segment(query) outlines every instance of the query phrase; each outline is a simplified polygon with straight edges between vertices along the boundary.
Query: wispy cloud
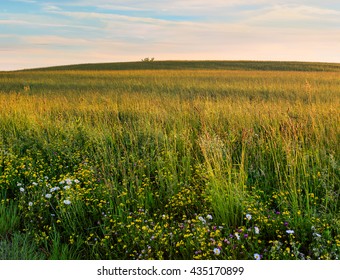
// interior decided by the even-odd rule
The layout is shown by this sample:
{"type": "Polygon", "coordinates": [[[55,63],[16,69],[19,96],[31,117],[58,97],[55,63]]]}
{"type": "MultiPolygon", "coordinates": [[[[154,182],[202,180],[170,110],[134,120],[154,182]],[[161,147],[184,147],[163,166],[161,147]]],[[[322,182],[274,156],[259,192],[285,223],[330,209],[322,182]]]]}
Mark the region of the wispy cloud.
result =
{"type": "Polygon", "coordinates": [[[0,12],[0,69],[32,66],[75,63],[134,60],[150,55],[158,59],[238,59],[340,61],[340,5],[333,1],[286,0],[284,4],[278,0],[234,0],[230,1],[220,0],[195,0],[151,1],[119,0],[115,1],[95,0],[56,1],[4,0],[7,5],[5,11],[0,12]],[[17,6],[20,1],[29,12],[17,6]],[[14,7],[10,3],[17,3],[14,7]]]}

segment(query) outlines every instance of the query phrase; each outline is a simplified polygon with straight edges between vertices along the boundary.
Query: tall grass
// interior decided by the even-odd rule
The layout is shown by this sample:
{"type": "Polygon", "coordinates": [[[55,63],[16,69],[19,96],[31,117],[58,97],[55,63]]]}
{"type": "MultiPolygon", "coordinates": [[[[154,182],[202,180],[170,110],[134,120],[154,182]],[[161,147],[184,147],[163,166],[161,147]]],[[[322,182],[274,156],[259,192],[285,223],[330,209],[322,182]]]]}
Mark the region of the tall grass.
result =
{"type": "MultiPolygon", "coordinates": [[[[214,258],[213,250],[202,239],[209,234],[198,218],[211,213],[215,226],[222,225],[221,238],[250,225],[244,214],[251,212],[255,226],[263,225],[263,245],[250,245],[252,249],[268,251],[274,239],[279,242],[284,221],[289,220],[289,226],[295,229],[304,254],[311,256],[312,230],[318,218],[328,224],[339,224],[339,161],[340,81],[338,72],[271,72],[231,70],[206,70],[197,70],[53,71],[36,71],[3,73],[0,77],[0,123],[1,139],[0,180],[2,198],[17,201],[20,211],[21,226],[35,237],[39,244],[50,252],[46,256],[54,259],[59,253],[65,258],[214,258]],[[67,178],[80,180],[71,190],[61,192],[49,199],[44,198],[50,187],[59,186],[67,178]],[[277,219],[277,229],[268,222],[267,211],[288,214],[277,219]],[[178,226],[186,228],[189,219],[200,230],[180,233],[178,226]],[[197,234],[198,243],[193,244],[187,234],[197,234]],[[18,183],[25,187],[25,194],[20,193],[18,183]],[[71,205],[63,205],[65,199],[72,200],[71,205]],[[29,208],[29,201],[41,201],[29,208]],[[30,223],[32,213],[38,218],[30,223]],[[141,236],[140,230],[145,227],[146,232],[141,236]],[[159,248],[151,252],[148,246],[159,248]]],[[[336,244],[340,232],[334,227],[321,229],[336,244]]],[[[224,249],[226,258],[248,258],[243,254],[237,255],[224,249]]],[[[289,258],[282,251],[278,258],[289,258]]],[[[267,258],[277,257],[273,252],[267,258]]]]}

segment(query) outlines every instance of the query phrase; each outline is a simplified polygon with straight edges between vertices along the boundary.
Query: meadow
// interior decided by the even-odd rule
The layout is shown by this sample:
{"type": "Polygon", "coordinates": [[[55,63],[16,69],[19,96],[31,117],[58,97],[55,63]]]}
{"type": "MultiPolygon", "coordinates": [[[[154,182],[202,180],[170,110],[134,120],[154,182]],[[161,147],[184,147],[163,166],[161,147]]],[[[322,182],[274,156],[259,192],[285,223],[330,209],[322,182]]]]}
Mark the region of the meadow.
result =
{"type": "Polygon", "coordinates": [[[227,259],[272,260],[339,259],[340,249],[339,189],[340,183],[340,64],[267,62],[156,62],[119,64],[81,65],[0,73],[0,259],[227,259]]]}

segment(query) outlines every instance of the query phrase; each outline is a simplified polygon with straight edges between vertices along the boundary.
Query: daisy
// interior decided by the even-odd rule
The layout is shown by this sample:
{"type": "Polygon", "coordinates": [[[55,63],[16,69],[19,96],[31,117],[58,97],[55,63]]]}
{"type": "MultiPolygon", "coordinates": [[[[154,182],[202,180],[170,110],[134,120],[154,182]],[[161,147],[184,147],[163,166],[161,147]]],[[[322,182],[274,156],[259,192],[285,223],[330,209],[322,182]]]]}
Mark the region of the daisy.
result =
{"type": "Polygon", "coordinates": [[[206,222],[206,221],[203,217],[199,216],[198,218],[204,225],[206,222]]]}
{"type": "Polygon", "coordinates": [[[246,217],[248,221],[252,219],[252,216],[250,214],[246,214],[246,217]]]}
{"type": "Polygon", "coordinates": [[[261,260],[261,256],[259,254],[255,253],[254,255],[254,259],[257,260],[261,260]]]}
{"type": "Polygon", "coordinates": [[[221,251],[219,248],[214,248],[213,252],[214,252],[215,255],[219,255],[221,251]]]}

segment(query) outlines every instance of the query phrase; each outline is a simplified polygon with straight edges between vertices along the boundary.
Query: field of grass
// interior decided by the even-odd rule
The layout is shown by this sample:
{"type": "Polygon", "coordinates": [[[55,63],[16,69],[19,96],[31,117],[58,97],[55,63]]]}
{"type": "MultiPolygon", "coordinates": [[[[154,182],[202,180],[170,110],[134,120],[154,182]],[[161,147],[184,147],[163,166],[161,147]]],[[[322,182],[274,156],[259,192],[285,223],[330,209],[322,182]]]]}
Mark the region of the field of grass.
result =
{"type": "Polygon", "coordinates": [[[340,254],[339,188],[340,182],[340,64],[253,62],[140,62],[128,64],[83,65],[12,72],[0,72],[0,259],[302,259],[338,259],[340,254]]]}

